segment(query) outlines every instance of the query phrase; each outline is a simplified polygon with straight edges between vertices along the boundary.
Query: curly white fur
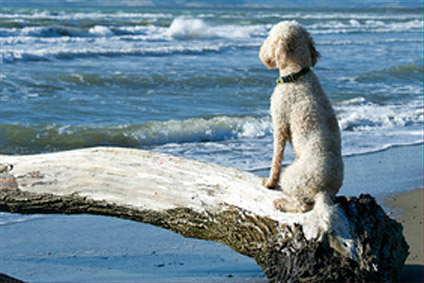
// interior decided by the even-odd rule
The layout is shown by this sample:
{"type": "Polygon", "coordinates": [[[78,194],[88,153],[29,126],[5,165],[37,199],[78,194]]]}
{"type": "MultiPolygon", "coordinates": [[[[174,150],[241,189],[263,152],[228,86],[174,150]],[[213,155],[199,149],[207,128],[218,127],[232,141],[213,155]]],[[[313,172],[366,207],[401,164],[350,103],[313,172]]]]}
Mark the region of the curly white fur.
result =
{"type": "MultiPolygon", "coordinates": [[[[311,209],[319,192],[325,192],[331,197],[335,196],[342,184],[343,178],[343,163],[341,153],[341,143],[339,126],[333,109],[316,76],[311,70],[295,82],[280,84],[276,86],[271,98],[271,113],[274,130],[274,150],[271,170],[269,179],[264,179],[264,186],[268,188],[277,188],[280,178],[281,167],[286,141],[290,142],[295,153],[297,159],[284,170],[281,179],[281,189],[290,199],[281,198],[274,201],[274,205],[277,209],[290,212],[304,212],[311,209]]],[[[314,66],[321,55],[314,48],[314,43],[308,32],[299,24],[295,21],[284,21],[273,27],[260,49],[260,60],[269,68],[278,68],[281,76],[298,72],[304,68],[314,66]]]]}

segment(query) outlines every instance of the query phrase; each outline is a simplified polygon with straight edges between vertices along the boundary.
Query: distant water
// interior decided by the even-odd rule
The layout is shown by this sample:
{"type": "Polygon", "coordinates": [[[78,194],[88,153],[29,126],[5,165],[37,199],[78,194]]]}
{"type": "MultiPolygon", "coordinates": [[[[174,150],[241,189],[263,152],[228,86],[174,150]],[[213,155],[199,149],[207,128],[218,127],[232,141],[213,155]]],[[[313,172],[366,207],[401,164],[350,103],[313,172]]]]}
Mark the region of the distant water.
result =
{"type": "MultiPolygon", "coordinates": [[[[0,151],[7,154],[29,154],[102,145],[108,145],[148,149],[216,163],[251,171],[269,168],[272,155],[272,129],[269,113],[269,100],[278,72],[269,70],[258,60],[258,50],[271,27],[282,20],[298,20],[312,33],[322,57],[314,70],[334,105],[342,131],[344,156],[378,151],[395,145],[423,143],[423,15],[421,9],[318,10],[194,10],[63,10],[3,9],[0,31],[1,41],[1,100],[0,151]]],[[[293,154],[288,152],[286,162],[292,162],[293,154]]]]}

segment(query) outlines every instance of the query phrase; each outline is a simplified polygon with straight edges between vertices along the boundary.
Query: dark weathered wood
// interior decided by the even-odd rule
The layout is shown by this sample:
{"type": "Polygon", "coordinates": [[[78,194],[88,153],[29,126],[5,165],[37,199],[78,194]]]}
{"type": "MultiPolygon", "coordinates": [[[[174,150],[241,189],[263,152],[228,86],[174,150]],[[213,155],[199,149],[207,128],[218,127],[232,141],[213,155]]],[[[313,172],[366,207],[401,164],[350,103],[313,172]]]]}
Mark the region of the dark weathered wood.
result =
{"type": "MultiPolygon", "coordinates": [[[[42,156],[7,158],[9,163],[14,162],[15,169],[8,173],[4,172],[0,174],[3,181],[0,191],[0,211],[21,213],[53,213],[76,214],[82,213],[112,216],[152,224],[175,232],[187,237],[211,240],[221,242],[240,253],[254,258],[271,281],[292,282],[343,281],[372,281],[376,282],[396,280],[406,257],[408,248],[402,234],[402,226],[388,217],[371,196],[366,195],[356,198],[338,197],[336,206],[318,202],[311,212],[300,215],[269,211],[260,200],[254,208],[251,203],[244,204],[241,199],[252,197],[259,188],[255,185],[261,179],[240,171],[163,155],[138,151],[130,158],[127,150],[98,148],[89,150],[51,155],[40,164],[36,160],[43,160],[42,156]],[[91,172],[99,171],[113,173],[112,167],[118,163],[133,163],[142,164],[144,181],[148,183],[150,173],[152,183],[160,186],[169,183],[169,190],[174,188],[173,178],[184,179],[186,187],[199,186],[200,205],[192,199],[195,195],[185,194],[176,205],[174,200],[163,195],[158,199],[165,204],[146,205],[149,201],[154,202],[158,197],[153,191],[149,194],[142,189],[133,188],[137,193],[129,194],[127,198],[139,198],[137,202],[125,203],[125,195],[121,196],[121,188],[134,183],[119,174],[105,174],[99,177],[106,183],[94,183],[95,190],[91,192],[90,183],[86,184],[91,172]],[[152,168],[161,163],[169,161],[168,169],[179,174],[170,174],[166,177],[159,176],[162,171],[152,168]],[[200,182],[202,170],[222,177],[211,179],[212,184],[205,178],[200,182]],[[82,156],[88,160],[82,173],[77,169],[81,164],[72,160],[82,156]],[[119,184],[118,188],[108,188],[106,195],[101,189],[108,184],[119,184]],[[249,186],[251,181],[251,187],[233,191],[230,186],[249,186]],[[148,169],[149,160],[159,158],[159,162],[148,169]],[[61,178],[63,171],[71,172],[72,178],[61,178]],[[187,182],[187,176],[194,176],[193,185],[187,182]],[[225,187],[234,194],[228,197],[225,187]],[[252,191],[250,196],[245,196],[246,190],[252,191]],[[100,164],[96,161],[96,156],[104,163],[100,164]],[[169,178],[171,182],[165,181],[160,178],[169,178]],[[99,158],[105,155],[112,159],[99,158]],[[200,171],[193,173],[193,167],[200,171]],[[237,193],[240,199],[234,199],[237,193]],[[127,157],[126,162],[121,159],[127,157]]],[[[259,192],[270,202],[276,193],[264,190],[259,192]]],[[[146,183],[140,183],[141,188],[146,183]]],[[[162,194],[168,191],[163,189],[162,194]]]]}
{"type": "Polygon", "coordinates": [[[12,277],[9,276],[5,274],[0,273],[0,282],[3,283],[23,283],[23,281],[21,281],[12,277]]]}

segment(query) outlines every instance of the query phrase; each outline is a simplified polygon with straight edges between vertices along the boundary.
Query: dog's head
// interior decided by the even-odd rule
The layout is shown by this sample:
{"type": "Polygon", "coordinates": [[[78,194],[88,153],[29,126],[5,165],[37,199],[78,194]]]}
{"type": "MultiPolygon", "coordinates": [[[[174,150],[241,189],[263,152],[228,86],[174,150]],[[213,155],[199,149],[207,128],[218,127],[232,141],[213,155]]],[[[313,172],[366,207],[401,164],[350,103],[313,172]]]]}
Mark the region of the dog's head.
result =
{"type": "Polygon", "coordinates": [[[283,21],[274,26],[271,30],[260,49],[259,57],[264,64],[269,68],[276,68],[283,69],[292,64],[296,64],[302,67],[307,67],[314,66],[318,60],[320,56],[319,52],[315,49],[313,40],[309,34],[304,28],[304,27],[295,21],[283,21]]]}

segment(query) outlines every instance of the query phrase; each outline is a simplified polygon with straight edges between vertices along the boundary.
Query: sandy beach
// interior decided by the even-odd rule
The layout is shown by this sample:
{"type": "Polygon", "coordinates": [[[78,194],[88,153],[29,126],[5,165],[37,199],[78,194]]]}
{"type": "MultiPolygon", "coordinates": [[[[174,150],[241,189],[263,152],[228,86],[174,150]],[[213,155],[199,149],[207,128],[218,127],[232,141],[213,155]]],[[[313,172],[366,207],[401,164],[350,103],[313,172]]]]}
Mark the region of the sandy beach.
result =
{"type": "Polygon", "coordinates": [[[423,217],[424,213],[423,208],[423,201],[424,197],[423,193],[423,189],[418,189],[413,191],[391,197],[384,204],[393,209],[388,213],[403,225],[404,235],[410,247],[410,253],[406,261],[401,277],[401,282],[424,282],[424,249],[423,245],[424,241],[424,232],[423,217]]]}

